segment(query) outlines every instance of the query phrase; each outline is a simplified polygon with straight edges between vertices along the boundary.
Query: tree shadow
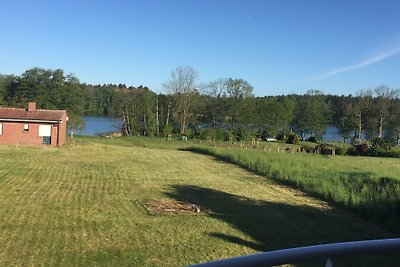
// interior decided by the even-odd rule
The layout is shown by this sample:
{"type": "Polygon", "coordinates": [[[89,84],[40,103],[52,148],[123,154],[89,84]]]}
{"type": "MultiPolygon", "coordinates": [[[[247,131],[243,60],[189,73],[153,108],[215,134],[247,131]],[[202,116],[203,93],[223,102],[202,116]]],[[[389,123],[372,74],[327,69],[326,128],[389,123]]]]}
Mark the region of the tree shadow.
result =
{"type": "MultiPolygon", "coordinates": [[[[399,180],[391,177],[382,177],[376,178],[372,172],[342,172],[340,176],[336,178],[337,185],[342,185],[345,197],[338,197],[344,201],[339,203],[335,195],[339,193],[336,188],[331,192],[320,192],[312,188],[302,187],[298,185],[296,181],[288,179],[282,179],[278,177],[272,178],[273,182],[277,184],[286,185],[300,190],[313,197],[327,201],[332,205],[336,207],[343,208],[361,215],[364,219],[373,221],[378,224],[384,227],[396,235],[400,235],[400,213],[399,184],[399,180]]],[[[266,175],[262,172],[257,172],[244,163],[236,161],[229,156],[221,155],[210,153],[208,148],[196,147],[180,149],[203,155],[208,155],[212,157],[216,160],[226,162],[238,166],[258,175],[266,175]]]]}
{"type": "MultiPolygon", "coordinates": [[[[185,185],[173,185],[166,195],[177,200],[194,203],[204,209],[211,211],[210,216],[227,223],[250,237],[251,241],[239,237],[216,231],[208,234],[212,237],[222,239],[228,242],[251,248],[258,251],[266,251],[334,242],[340,242],[380,238],[384,238],[384,235],[362,224],[359,217],[354,223],[346,216],[340,217],[342,211],[333,209],[324,211],[310,206],[298,205],[290,205],[253,199],[224,192],[209,188],[185,185]]],[[[382,259],[378,257],[351,257],[338,262],[344,262],[345,266],[366,266],[365,261],[371,266],[373,261],[382,266],[382,259]]],[[[385,261],[389,260],[389,266],[395,266],[391,258],[385,257],[385,261]]]]}

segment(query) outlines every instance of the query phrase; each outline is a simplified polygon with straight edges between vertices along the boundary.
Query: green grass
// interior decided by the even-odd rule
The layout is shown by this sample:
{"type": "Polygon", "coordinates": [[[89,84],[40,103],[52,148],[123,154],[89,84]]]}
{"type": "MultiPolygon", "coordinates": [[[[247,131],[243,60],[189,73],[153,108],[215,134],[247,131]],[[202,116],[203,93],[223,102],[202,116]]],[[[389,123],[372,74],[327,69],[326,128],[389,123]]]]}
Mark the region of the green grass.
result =
{"type": "MultiPolygon", "coordinates": [[[[0,146],[0,262],[0,266],[30,266],[34,265],[55,266],[182,266],[194,263],[276,249],[324,243],[390,237],[394,236],[372,223],[367,222],[358,216],[331,206],[324,202],[308,196],[301,192],[278,184],[271,180],[210,157],[176,149],[189,144],[131,138],[114,139],[96,138],[76,138],[74,142],[60,148],[37,148],[0,146]],[[165,199],[185,201],[198,204],[202,208],[210,210],[210,214],[156,216],[149,213],[139,202],[145,199],[165,199]]],[[[352,257],[337,261],[338,265],[354,266],[381,265],[394,266],[399,259],[395,257],[352,257]]],[[[319,261],[316,266],[324,265],[319,261]]]]}
{"type": "Polygon", "coordinates": [[[400,160],[387,158],[338,156],[334,157],[303,153],[289,154],[291,153],[263,152],[258,150],[210,148],[193,147],[188,150],[213,155],[220,159],[233,163],[297,188],[312,195],[339,205],[345,208],[358,213],[385,226],[396,233],[400,234],[398,226],[400,222],[400,179],[400,160]]]}

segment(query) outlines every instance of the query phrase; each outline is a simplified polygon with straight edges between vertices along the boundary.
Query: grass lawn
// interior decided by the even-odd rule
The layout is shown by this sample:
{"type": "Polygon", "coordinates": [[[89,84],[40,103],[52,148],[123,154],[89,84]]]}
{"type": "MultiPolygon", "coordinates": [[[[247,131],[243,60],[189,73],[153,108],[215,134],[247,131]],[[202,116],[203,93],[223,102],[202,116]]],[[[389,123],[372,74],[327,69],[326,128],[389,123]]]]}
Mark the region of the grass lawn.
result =
{"type": "MultiPolygon", "coordinates": [[[[270,250],[324,243],[390,237],[391,234],[351,213],[332,207],[326,203],[307,196],[299,191],[277,184],[270,180],[210,157],[186,151],[153,148],[148,144],[130,145],[131,140],[114,140],[101,141],[89,138],[77,138],[75,142],[62,148],[37,148],[0,146],[0,265],[37,266],[182,266],[200,262],[270,250]],[[146,200],[177,200],[197,204],[206,212],[171,215],[153,215],[141,204],[146,200]]],[[[346,266],[395,266],[399,259],[394,256],[368,257],[352,257],[335,261],[335,266],[342,264],[346,266]]],[[[323,266],[322,260],[309,265],[323,266]]]]}

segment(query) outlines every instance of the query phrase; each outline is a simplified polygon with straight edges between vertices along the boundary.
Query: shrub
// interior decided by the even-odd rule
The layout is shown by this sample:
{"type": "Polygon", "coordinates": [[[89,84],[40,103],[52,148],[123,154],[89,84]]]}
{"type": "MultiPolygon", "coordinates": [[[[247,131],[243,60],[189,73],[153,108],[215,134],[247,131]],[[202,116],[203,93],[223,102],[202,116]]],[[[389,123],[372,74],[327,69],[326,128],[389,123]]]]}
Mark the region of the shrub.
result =
{"type": "Polygon", "coordinates": [[[228,131],[225,131],[224,135],[224,139],[223,140],[225,141],[234,142],[235,136],[232,132],[228,131]]]}
{"type": "Polygon", "coordinates": [[[185,130],[183,135],[189,138],[193,138],[194,136],[194,132],[192,128],[189,128],[185,129],[185,130]]]}
{"type": "Polygon", "coordinates": [[[211,138],[210,135],[210,129],[206,128],[201,128],[201,129],[197,131],[197,138],[201,139],[202,140],[208,140],[206,139],[211,138]]]}
{"type": "Polygon", "coordinates": [[[217,141],[224,141],[226,138],[226,130],[221,128],[213,128],[212,137],[213,138],[217,141]]]}
{"type": "Polygon", "coordinates": [[[304,151],[308,153],[314,153],[315,149],[315,147],[313,146],[306,145],[302,145],[301,147],[302,151],[304,151]]]}
{"type": "Polygon", "coordinates": [[[363,144],[355,145],[347,149],[347,151],[346,155],[357,156],[364,156],[379,157],[383,157],[400,158],[400,151],[398,150],[392,150],[386,149],[380,145],[380,141],[374,140],[374,145],[370,146],[364,143],[363,144]]]}
{"type": "Polygon", "coordinates": [[[368,150],[370,146],[368,144],[364,143],[361,144],[357,145],[356,144],[356,148],[359,154],[361,155],[365,154],[367,150],[368,150]]]}
{"type": "Polygon", "coordinates": [[[396,150],[387,150],[379,146],[374,146],[370,148],[364,153],[365,156],[382,157],[400,158],[400,151],[396,150]]]}
{"type": "Polygon", "coordinates": [[[372,146],[377,146],[382,148],[386,150],[390,150],[392,146],[396,144],[396,143],[393,139],[389,138],[377,138],[372,141],[372,146]]]}
{"type": "Polygon", "coordinates": [[[346,155],[347,153],[347,148],[341,147],[335,147],[336,151],[336,154],[339,155],[346,155]]]}
{"type": "Polygon", "coordinates": [[[292,132],[288,135],[286,142],[286,143],[291,144],[299,144],[300,140],[299,136],[296,133],[292,132]]]}
{"type": "Polygon", "coordinates": [[[319,142],[318,141],[316,136],[310,136],[307,140],[307,141],[315,143],[319,142]]]}
{"type": "Polygon", "coordinates": [[[357,146],[352,146],[348,148],[346,152],[346,155],[353,156],[358,156],[359,154],[358,155],[358,151],[356,147],[357,146]]]}
{"type": "Polygon", "coordinates": [[[278,133],[276,137],[277,140],[285,140],[286,138],[285,133],[281,131],[281,132],[278,133]]]}
{"type": "Polygon", "coordinates": [[[241,127],[239,127],[235,132],[236,139],[239,140],[246,141],[250,141],[252,138],[251,132],[241,127]]]}
{"type": "Polygon", "coordinates": [[[262,130],[260,134],[260,138],[264,141],[265,141],[269,138],[274,138],[276,137],[273,132],[274,131],[271,131],[266,128],[262,130]]]}
{"type": "Polygon", "coordinates": [[[332,148],[328,147],[326,144],[322,144],[316,147],[320,147],[320,153],[323,155],[331,155],[332,153],[332,148]]]}
{"type": "Polygon", "coordinates": [[[208,131],[207,130],[209,129],[204,128],[200,128],[202,129],[198,130],[197,134],[197,138],[198,138],[202,140],[206,140],[208,135],[208,131]]]}
{"type": "Polygon", "coordinates": [[[315,149],[319,149],[320,153],[320,154],[325,155],[332,155],[333,150],[335,150],[335,154],[337,154],[337,152],[338,148],[333,146],[330,146],[326,144],[320,144],[315,147],[315,149]]]}
{"type": "Polygon", "coordinates": [[[164,136],[166,136],[172,134],[173,130],[173,128],[171,124],[166,124],[164,128],[163,127],[163,132],[164,136]]]}

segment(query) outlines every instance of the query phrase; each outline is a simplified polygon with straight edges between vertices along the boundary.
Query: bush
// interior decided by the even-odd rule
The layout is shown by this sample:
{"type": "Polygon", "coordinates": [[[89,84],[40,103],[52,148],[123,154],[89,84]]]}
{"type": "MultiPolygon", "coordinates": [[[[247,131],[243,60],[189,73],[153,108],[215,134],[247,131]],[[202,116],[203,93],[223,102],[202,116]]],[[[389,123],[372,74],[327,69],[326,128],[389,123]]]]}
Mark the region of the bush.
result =
{"type": "Polygon", "coordinates": [[[370,146],[368,144],[364,143],[356,145],[355,146],[357,154],[358,155],[366,155],[366,153],[370,146]]]}
{"type": "Polygon", "coordinates": [[[370,148],[368,144],[364,143],[360,144],[354,145],[353,146],[347,149],[346,155],[357,156],[366,156],[367,154],[368,149],[370,148]]]}
{"type": "Polygon", "coordinates": [[[171,124],[167,124],[163,129],[163,132],[164,136],[171,135],[173,131],[173,128],[171,124]]]}
{"type": "Polygon", "coordinates": [[[318,141],[316,136],[311,136],[305,141],[314,142],[312,143],[317,143],[318,141]]]}
{"type": "Polygon", "coordinates": [[[233,142],[235,141],[235,136],[232,132],[228,131],[225,131],[224,134],[224,139],[223,139],[224,141],[233,142]]]}
{"type": "Polygon", "coordinates": [[[281,140],[282,141],[286,139],[286,136],[284,132],[279,132],[276,137],[277,140],[281,140]]]}
{"type": "Polygon", "coordinates": [[[336,153],[337,148],[333,146],[330,146],[326,144],[320,144],[315,147],[316,150],[319,150],[321,155],[332,155],[333,150],[335,150],[335,155],[336,153]]]}
{"type": "Polygon", "coordinates": [[[347,151],[347,149],[343,147],[335,147],[336,151],[336,154],[339,155],[346,155],[347,151]]]}
{"type": "Polygon", "coordinates": [[[192,128],[189,128],[185,129],[185,130],[183,135],[189,138],[193,138],[194,136],[194,132],[192,128]]]}
{"type": "Polygon", "coordinates": [[[301,147],[302,151],[304,151],[308,153],[314,153],[315,149],[315,147],[306,145],[302,145],[301,147]]]}
{"type": "Polygon", "coordinates": [[[377,138],[372,141],[372,146],[375,147],[380,147],[386,150],[390,150],[393,145],[395,145],[395,141],[393,139],[389,138],[377,138]]]}
{"type": "Polygon", "coordinates": [[[265,141],[269,138],[274,138],[276,137],[273,132],[274,131],[269,130],[266,128],[262,130],[260,134],[260,138],[264,141],[265,141]]]}
{"type": "Polygon", "coordinates": [[[201,128],[197,133],[197,138],[201,139],[202,140],[206,140],[209,135],[208,134],[208,129],[204,128],[201,128]]]}
{"type": "Polygon", "coordinates": [[[400,151],[396,150],[387,150],[379,146],[374,146],[370,148],[364,153],[365,156],[380,157],[387,157],[396,158],[400,158],[400,151]]]}
{"type": "Polygon", "coordinates": [[[346,155],[353,156],[358,156],[359,154],[358,155],[358,151],[356,147],[357,146],[352,146],[348,148],[346,152],[346,155]]]}
{"type": "Polygon", "coordinates": [[[197,136],[199,139],[213,141],[229,141],[230,136],[233,140],[234,135],[224,129],[220,128],[203,128],[198,131],[197,136]]]}
{"type": "Polygon", "coordinates": [[[357,156],[364,156],[379,157],[383,157],[400,158],[400,151],[398,150],[392,150],[386,149],[382,147],[380,141],[374,140],[374,145],[370,146],[364,143],[363,144],[355,145],[347,149],[347,151],[346,155],[357,156]]]}
{"type": "Polygon", "coordinates": [[[294,134],[293,132],[289,134],[287,138],[286,143],[291,144],[299,144],[300,140],[299,136],[295,133],[294,134]]]}
{"type": "Polygon", "coordinates": [[[244,141],[250,141],[252,138],[251,132],[241,127],[239,127],[235,132],[236,139],[239,141],[241,140],[244,141]]]}
{"type": "Polygon", "coordinates": [[[321,144],[315,147],[317,148],[315,149],[319,150],[321,155],[331,155],[332,153],[332,149],[331,149],[325,144],[321,144]]]}

